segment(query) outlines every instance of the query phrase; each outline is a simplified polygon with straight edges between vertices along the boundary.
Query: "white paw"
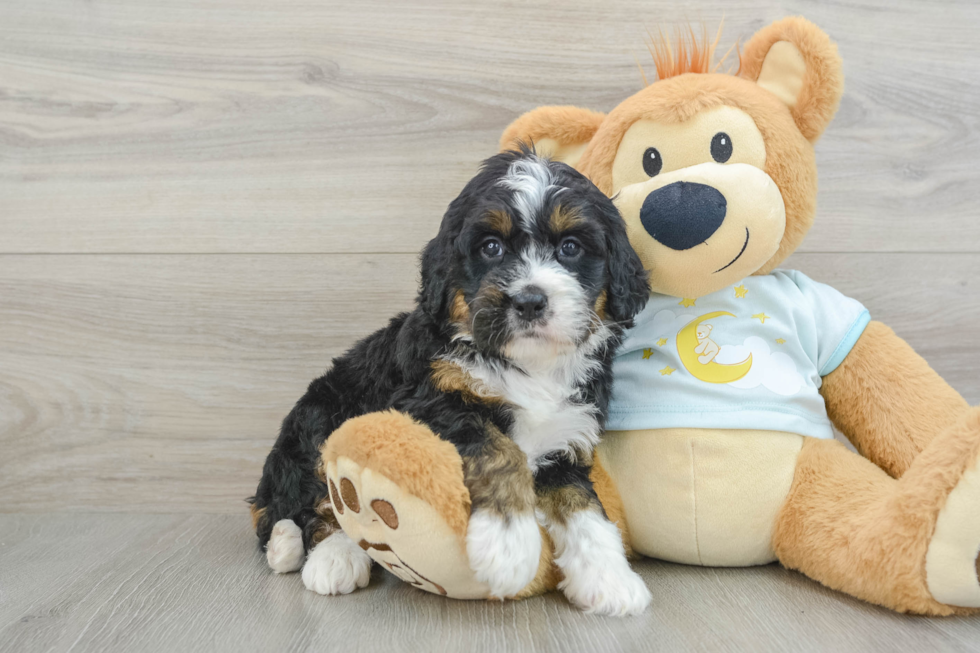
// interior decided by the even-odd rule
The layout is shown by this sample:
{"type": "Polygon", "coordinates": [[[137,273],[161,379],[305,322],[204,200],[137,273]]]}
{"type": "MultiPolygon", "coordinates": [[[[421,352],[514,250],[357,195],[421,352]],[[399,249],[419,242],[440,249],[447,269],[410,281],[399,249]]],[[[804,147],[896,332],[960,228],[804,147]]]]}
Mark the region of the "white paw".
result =
{"type": "Polygon", "coordinates": [[[275,573],[286,573],[296,571],[303,565],[304,555],[304,549],[301,529],[291,519],[282,519],[275,524],[269,541],[266,547],[266,555],[268,564],[275,573]]]}
{"type": "Polygon", "coordinates": [[[491,597],[505,598],[514,596],[535,578],[539,565],[542,544],[539,527],[533,514],[511,515],[508,520],[488,510],[480,510],[473,513],[468,524],[466,540],[468,558],[477,580],[489,586],[491,597]]]}
{"type": "Polygon", "coordinates": [[[322,595],[346,594],[367,585],[369,581],[372,559],[343,532],[336,532],[319,543],[310,553],[302,571],[302,578],[305,588],[322,595]]]}
{"type": "Polygon", "coordinates": [[[642,613],[651,602],[652,596],[641,577],[631,569],[625,555],[618,528],[596,512],[584,510],[571,516],[565,526],[550,525],[549,530],[555,540],[557,556],[555,562],[563,572],[564,578],[558,585],[570,602],[588,613],[615,616],[624,616],[642,613]]]}
{"type": "Polygon", "coordinates": [[[577,577],[566,576],[559,586],[571,603],[588,613],[613,616],[624,616],[640,614],[646,609],[652,600],[652,596],[641,577],[630,569],[624,560],[624,564],[605,567],[595,564],[579,573],[577,577]]]}

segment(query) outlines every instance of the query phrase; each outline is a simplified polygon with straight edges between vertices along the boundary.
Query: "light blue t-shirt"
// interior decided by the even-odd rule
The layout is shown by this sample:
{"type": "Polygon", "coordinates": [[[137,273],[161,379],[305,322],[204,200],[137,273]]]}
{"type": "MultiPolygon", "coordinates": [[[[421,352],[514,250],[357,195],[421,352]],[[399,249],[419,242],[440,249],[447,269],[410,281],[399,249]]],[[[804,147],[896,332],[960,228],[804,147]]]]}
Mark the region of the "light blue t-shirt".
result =
{"type": "Polygon", "coordinates": [[[778,270],[768,275],[748,277],[738,284],[693,300],[654,294],[627,334],[613,362],[614,383],[606,429],[613,430],[672,428],[712,428],[778,430],[818,438],[833,438],[833,431],[820,390],[821,380],[841,363],[862,334],[870,319],[868,311],[858,302],[796,271],[778,270]]]}

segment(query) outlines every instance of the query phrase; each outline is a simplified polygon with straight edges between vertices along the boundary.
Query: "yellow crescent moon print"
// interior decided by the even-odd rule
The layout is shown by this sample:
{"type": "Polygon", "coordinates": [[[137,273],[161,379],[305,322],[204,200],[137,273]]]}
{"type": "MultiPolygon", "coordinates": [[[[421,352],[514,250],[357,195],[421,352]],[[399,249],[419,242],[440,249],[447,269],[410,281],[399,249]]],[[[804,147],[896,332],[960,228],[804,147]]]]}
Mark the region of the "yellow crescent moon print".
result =
{"type": "Polygon", "coordinates": [[[702,322],[721,316],[737,317],[731,313],[723,311],[717,311],[700,316],[689,323],[680,330],[676,338],[677,351],[683,365],[693,376],[705,382],[721,384],[734,382],[744,377],[750,371],[752,364],[752,354],[750,353],[747,359],[739,363],[730,365],[722,364],[711,361],[706,364],[700,363],[698,353],[694,350],[698,347],[697,328],[702,322]]]}

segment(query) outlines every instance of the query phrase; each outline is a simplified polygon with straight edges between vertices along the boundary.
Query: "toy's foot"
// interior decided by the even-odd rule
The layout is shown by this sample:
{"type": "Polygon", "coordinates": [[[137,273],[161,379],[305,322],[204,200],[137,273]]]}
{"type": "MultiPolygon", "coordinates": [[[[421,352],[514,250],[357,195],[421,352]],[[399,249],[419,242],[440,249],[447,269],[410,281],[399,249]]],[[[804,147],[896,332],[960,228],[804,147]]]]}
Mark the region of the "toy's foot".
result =
{"type": "Polygon", "coordinates": [[[276,573],[286,573],[295,571],[303,567],[304,555],[304,549],[301,529],[291,519],[284,519],[279,521],[274,525],[269,542],[266,547],[266,556],[269,566],[276,573]]]}
{"type": "Polygon", "coordinates": [[[371,558],[353,542],[344,532],[338,531],[327,537],[314,547],[307,559],[302,571],[302,578],[305,588],[322,595],[346,594],[367,585],[370,578],[371,558]]]}
{"type": "Polygon", "coordinates": [[[949,494],[938,516],[926,556],[926,577],[929,591],[936,600],[947,605],[980,609],[980,524],[980,457],[963,474],[959,481],[949,494]]]}
{"type": "Polygon", "coordinates": [[[335,514],[345,533],[368,556],[405,582],[430,592],[461,598],[487,598],[490,592],[488,585],[478,581],[469,566],[461,539],[431,505],[407,493],[386,477],[369,468],[363,468],[349,458],[341,457],[327,464],[327,476],[335,514]]]}
{"type": "MultiPolygon", "coordinates": [[[[496,580],[495,576],[478,577],[471,567],[467,551],[467,531],[470,520],[470,498],[463,481],[462,460],[453,445],[438,438],[428,429],[400,413],[390,411],[370,414],[349,420],[329,437],[323,450],[323,466],[336,518],[349,538],[385,569],[411,585],[430,592],[455,598],[488,598],[495,594],[526,596],[553,589],[558,580],[551,558],[551,547],[538,545],[541,554],[536,566],[537,576],[523,572],[510,584],[496,580]],[[485,580],[492,580],[497,587],[492,588],[485,580]]],[[[524,540],[529,539],[525,528],[520,531],[524,540]]]]}
{"type": "Polygon", "coordinates": [[[540,528],[533,513],[505,517],[488,510],[475,511],[470,519],[466,539],[468,558],[477,580],[487,586],[491,597],[503,599],[515,596],[526,586],[533,581],[538,571],[542,545],[540,528]]]}

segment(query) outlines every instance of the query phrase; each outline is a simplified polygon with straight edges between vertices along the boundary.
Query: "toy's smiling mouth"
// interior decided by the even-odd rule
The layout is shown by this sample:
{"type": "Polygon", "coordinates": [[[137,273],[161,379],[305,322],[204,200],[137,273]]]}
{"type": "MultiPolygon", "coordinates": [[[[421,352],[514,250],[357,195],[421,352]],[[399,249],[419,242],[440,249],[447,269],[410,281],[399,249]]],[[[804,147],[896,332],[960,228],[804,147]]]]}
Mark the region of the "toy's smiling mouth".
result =
{"type": "Polygon", "coordinates": [[[746,238],[742,248],[736,257],[726,265],[719,269],[714,272],[716,273],[721,272],[729,267],[735,263],[744,253],[747,247],[749,240],[749,230],[746,226],[746,238]]]}

